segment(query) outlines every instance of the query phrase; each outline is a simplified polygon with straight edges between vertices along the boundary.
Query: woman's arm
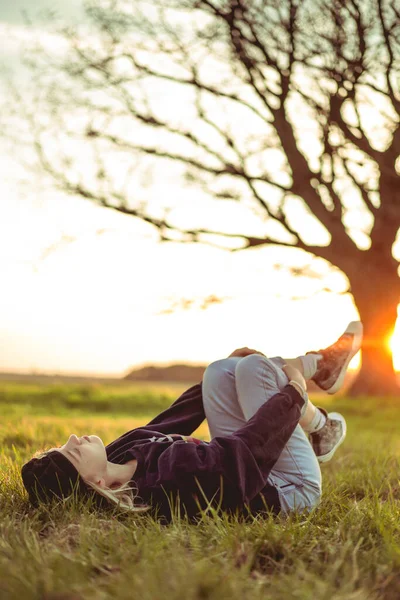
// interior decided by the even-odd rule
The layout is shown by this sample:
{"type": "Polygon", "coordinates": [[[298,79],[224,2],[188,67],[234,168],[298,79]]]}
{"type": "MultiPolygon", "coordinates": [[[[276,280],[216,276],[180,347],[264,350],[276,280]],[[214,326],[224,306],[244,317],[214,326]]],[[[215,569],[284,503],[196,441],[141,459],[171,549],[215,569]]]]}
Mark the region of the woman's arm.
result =
{"type": "MultiPolygon", "coordinates": [[[[165,435],[176,433],[183,435],[191,435],[201,424],[205,418],[202,394],[202,384],[199,383],[186,390],[171,406],[149,422],[146,426],[140,429],[164,433],[165,435]]],[[[262,354],[262,353],[248,347],[244,347],[233,351],[229,356],[238,356],[242,357],[255,353],[262,354]]]]}
{"type": "Polygon", "coordinates": [[[225,483],[225,490],[229,496],[229,504],[234,500],[234,504],[247,504],[264,488],[268,476],[299,421],[301,410],[305,401],[293,386],[288,385],[279,393],[268,400],[245,425],[233,434],[214,438],[210,443],[199,445],[181,442],[175,442],[160,455],[158,462],[159,482],[171,488],[171,485],[186,492],[199,493],[199,487],[203,489],[210,498],[221,490],[221,478],[225,483]]]}
{"type": "Polygon", "coordinates": [[[154,431],[166,434],[166,435],[176,433],[183,435],[191,435],[201,424],[205,418],[202,394],[202,383],[193,386],[187,390],[168,408],[152,420],[144,427],[140,430],[145,430],[154,431]]]}

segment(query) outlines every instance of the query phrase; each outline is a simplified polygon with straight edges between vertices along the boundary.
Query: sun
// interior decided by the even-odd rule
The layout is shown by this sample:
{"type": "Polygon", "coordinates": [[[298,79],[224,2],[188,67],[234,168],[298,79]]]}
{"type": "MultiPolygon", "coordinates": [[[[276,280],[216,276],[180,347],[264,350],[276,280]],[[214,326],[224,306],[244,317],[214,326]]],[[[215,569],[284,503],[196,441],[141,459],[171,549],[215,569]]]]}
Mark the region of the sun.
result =
{"type": "Polygon", "coordinates": [[[394,367],[396,371],[400,371],[400,327],[397,326],[393,334],[389,340],[388,344],[393,354],[393,359],[394,367]]]}

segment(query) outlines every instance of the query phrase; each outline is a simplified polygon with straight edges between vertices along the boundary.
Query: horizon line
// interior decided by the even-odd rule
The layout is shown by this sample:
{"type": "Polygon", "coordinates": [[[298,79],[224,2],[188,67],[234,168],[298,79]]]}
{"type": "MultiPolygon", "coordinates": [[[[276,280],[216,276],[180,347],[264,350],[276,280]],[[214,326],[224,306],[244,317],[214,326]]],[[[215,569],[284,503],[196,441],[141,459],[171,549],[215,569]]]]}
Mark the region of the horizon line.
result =
{"type": "MultiPolygon", "coordinates": [[[[133,366],[119,373],[96,372],[84,371],[80,372],[72,371],[23,370],[4,370],[0,369],[0,378],[8,375],[13,376],[27,376],[38,377],[42,376],[47,377],[71,377],[94,378],[101,378],[122,379],[133,371],[135,371],[150,367],[165,368],[176,366],[182,366],[206,368],[209,363],[189,362],[153,362],[149,363],[145,363],[133,366]]],[[[359,368],[349,368],[348,371],[352,373],[356,372],[359,368]]],[[[400,373],[400,370],[395,370],[396,373],[400,373]]]]}

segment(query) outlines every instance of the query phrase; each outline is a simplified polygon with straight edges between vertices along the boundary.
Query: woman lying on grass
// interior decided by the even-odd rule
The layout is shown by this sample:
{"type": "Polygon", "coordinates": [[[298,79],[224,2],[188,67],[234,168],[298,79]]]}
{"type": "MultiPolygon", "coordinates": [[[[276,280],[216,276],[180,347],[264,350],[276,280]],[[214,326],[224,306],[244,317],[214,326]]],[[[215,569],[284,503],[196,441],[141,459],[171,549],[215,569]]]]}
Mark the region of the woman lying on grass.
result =
{"type": "Polygon", "coordinates": [[[362,324],[353,321],[335,344],[323,350],[285,361],[280,358],[269,359],[254,350],[244,348],[234,351],[229,357],[210,364],[205,372],[202,383],[192,387],[146,426],[129,431],[105,447],[101,439],[94,435],[78,437],[73,434],[64,445],[29,461],[22,467],[22,478],[32,503],[70,496],[75,490],[81,495],[90,495],[101,503],[113,503],[132,512],[152,509],[157,516],[170,521],[173,506],[191,519],[209,506],[232,512],[245,512],[310,510],[318,504],[321,493],[321,475],[319,463],[329,461],[347,433],[343,416],[313,406],[307,395],[305,379],[313,379],[321,389],[334,393],[341,387],[349,362],[361,346],[362,324]],[[212,439],[209,443],[189,437],[207,417],[212,439]]]}

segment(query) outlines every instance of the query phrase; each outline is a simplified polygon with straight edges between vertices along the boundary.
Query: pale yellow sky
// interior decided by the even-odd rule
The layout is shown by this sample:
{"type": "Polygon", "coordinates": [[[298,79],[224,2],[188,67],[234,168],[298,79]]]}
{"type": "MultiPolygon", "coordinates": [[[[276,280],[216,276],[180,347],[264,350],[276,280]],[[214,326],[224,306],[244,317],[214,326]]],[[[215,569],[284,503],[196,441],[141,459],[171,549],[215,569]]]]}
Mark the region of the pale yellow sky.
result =
{"type": "MultiPolygon", "coordinates": [[[[246,345],[260,350],[269,355],[293,356],[332,343],[343,331],[348,321],[359,317],[350,296],[316,292],[325,285],[319,281],[305,281],[273,268],[276,263],[289,263],[291,252],[276,247],[233,253],[198,244],[160,244],[152,228],[136,220],[96,207],[85,201],[63,196],[60,192],[34,188],[19,165],[19,158],[2,149],[0,161],[0,370],[120,375],[136,364],[177,362],[208,363],[230,353],[234,348],[246,345]],[[203,299],[211,296],[222,297],[224,301],[202,310],[203,299]],[[190,301],[190,309],[167,312],[170,305],[190,301]]],[[[166,175],[158,177],[156,184],[146,190],[154,203],[159,198],[170,199],[190,209],[180,213],[182,219],[194,218],[194,196],[179,188],[166,175]]],[[[239,230],[244,226],[266,232],[259,221],[232,205],[230,211],[230,223],[239,230]]],[[[293,210],[306,233],[322,244],[325,235],[294,202],[293,210]]],[[[348,222],[359,227],[358,242],[363,243],[365,226],[357,198],[349,198],[348,222]]],[[[212,214],[212,228],[226,221],[226,202],[221,211],[207,210],[202,202],[203,218],[212,214]]],[[[328,281],[338,292],[345,288],[345,280],[336,273],[328,281]]],[[[396,355],[396,365],[400,370],[400,350],[396,355]]],[[[400,334],[398,330],[396,345],[400,348],[400,334]]]]}
{"type": "MultiPolygon", "coordinates": [[[[160,244],[149,227],[130,218],[98,208],[78,199],[64,198],[48,193],[30,197],[2,181],[0,195],[0,264],[2,287],[0,298],[0,370],[11,370],[85,373],[122,374],[132,366],[152,362],[167,363],[177,361],[206,363],[226,355],[235,348],[245,345],[259,349],[268,354],[294,355],[331,343],[342,331],[348,321],[358,317],[350,296],[321,293],[304,300],[293,300],[291,296],[302,296],[321,286],[320,282],[305,282],[273,269],[272,265],[286,259],[286,251],[276,248],[233,253],[197,244],[160,244]],[[164,314],[169,307],[182,299],[193,300],[192,308],[164,314]],[[224,302],[201,309],[202,299],[212,295],[225,298],[224,302]],[[51,253],[42,253],[61,237],[63,231],[71,241],[59,244],[51,253]]],[[[344,283],[337,275],[330,282],[340,290],[344,283]]]]}

